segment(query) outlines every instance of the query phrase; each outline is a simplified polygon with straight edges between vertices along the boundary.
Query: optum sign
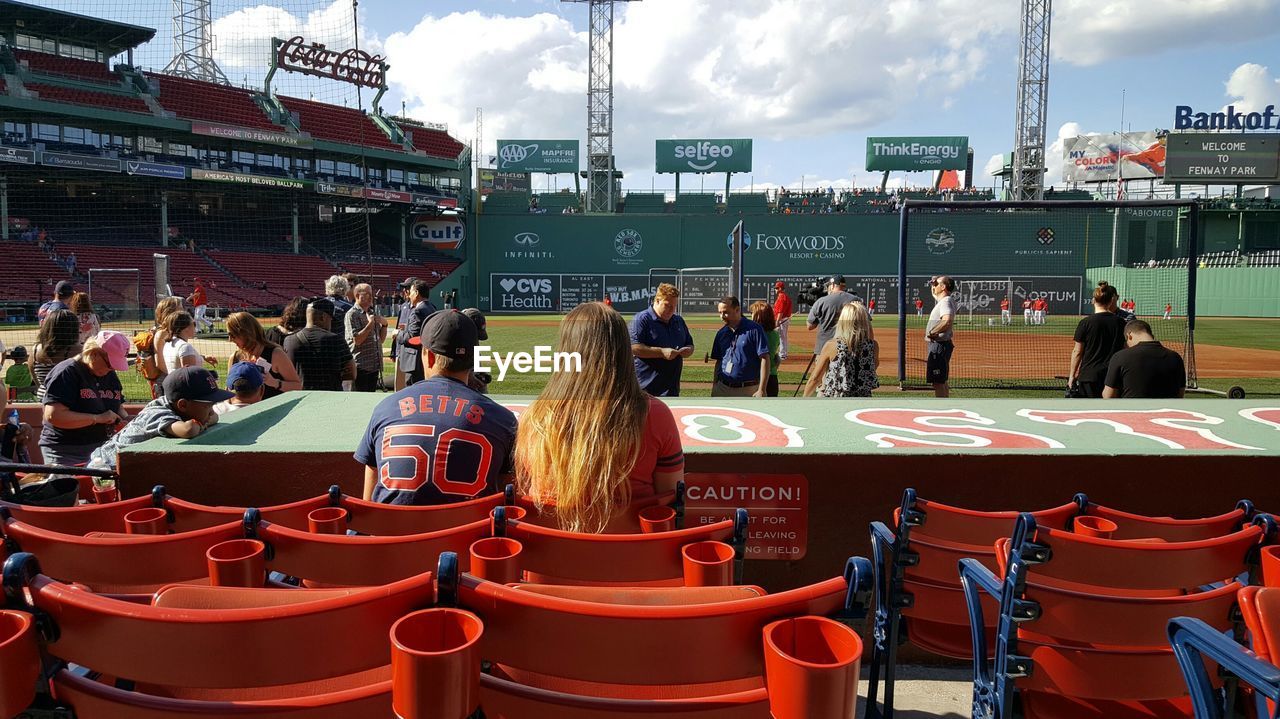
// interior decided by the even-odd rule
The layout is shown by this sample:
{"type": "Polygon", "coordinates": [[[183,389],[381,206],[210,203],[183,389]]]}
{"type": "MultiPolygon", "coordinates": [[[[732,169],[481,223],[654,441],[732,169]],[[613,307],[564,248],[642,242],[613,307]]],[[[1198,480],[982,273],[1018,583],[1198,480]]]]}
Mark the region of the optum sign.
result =
{"type": "Polygon", "coordinates": [[[866,148],[866,170],[871,171],[907,171],[962,170],[967,166],[968,138],[961,136],[946,137],[868,137],[866,148]]]}
{"type": "Polygon", "coordinates": [[[691,139],[687,140],[656,140],[656,173],[691,173],[750,172],[752,168],[752,139],[691,139]]]}

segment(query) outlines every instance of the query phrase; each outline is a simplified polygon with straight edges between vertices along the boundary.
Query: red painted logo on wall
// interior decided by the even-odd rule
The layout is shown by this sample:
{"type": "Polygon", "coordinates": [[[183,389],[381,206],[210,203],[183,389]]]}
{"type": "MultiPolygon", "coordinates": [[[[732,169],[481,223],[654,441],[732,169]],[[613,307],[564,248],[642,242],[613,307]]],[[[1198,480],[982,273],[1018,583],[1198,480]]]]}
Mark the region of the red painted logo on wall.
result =
{"type": "Polygon", "coordinates": [[[672,405],[671,409],[681,429],[683,447],[760,447],[797,448],[805,446],[799,432],[802,428],[789,425],[773,415],[753,410],[727,407],[672,405]]]}
{"type": "Polygon", "coordinates": [[[800,560],[807,552],[808,482],[804,474],[689,473],[685,475],[686,489],[686,512],[684,526],[689,528],[711,524],[732,518],[736,509],[745,508],[749,515],[746,558],[760,560],[800,560]]]}

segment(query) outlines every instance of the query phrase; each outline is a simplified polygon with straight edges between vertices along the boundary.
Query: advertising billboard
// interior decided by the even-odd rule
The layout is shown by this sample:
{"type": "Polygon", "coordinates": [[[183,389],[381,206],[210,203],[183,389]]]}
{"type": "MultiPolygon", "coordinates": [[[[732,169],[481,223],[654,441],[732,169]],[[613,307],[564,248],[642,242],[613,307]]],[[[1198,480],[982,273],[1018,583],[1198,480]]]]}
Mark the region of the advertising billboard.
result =
{"type": "Polygon", "coordinates": [[[655,165],[657,173],[689,173],[750,172],[752,168],[752,139],[682,139],[678,140],[657,140],[655,165]]]}
{"type": "Polygon", "coordinates": [[[497,169],[504,172],[576,173],[579,168],[579,144],[577,140],[501,140],[497,140],[497,169]]]}
{"type": "Polygon", "coordinates": [[[1165,139],[1154,131],[1117,134],[1086,135],[1064,139],[1064,161],[1063,180],[1067,182],[1100,182],[1136,179],[1157,179],[1164,176],[1165,156],[1165,139]]]}
{"type": "Polygon", "coordinates": [[[966,169],[969,141],[967,136],[945,136],[941,137],[868,137],[866,145],[866,171],[915,171],[960,170],[966,169]]]}

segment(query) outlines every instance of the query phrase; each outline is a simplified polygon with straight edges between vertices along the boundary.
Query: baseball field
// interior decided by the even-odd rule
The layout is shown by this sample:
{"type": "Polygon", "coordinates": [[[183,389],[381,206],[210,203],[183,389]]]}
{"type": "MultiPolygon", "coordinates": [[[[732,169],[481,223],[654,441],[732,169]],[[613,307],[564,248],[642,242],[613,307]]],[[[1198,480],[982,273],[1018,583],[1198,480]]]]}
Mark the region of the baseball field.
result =
{"type": "MultiPolygon", "coordinates": [[[[1280,319],[1226,318],[1197,318],[1195,357],[1200,387],[1221,391],[1240,385],[1250,396],[1280,395],[1280,319]]],[[[1012,333],[989,326],[985,320],[969,324],[962,316],[957,326],[953,373],[963,368],[991,377],[1023,378],[1065,375],[1077,316],[1049,317],[1043,326],[1019,327],[1012,333]]],[[[533,352],[535,346],[554,346],[561,315],[492,316],[488,319],[489,344],[494,352],[533,352]]],[[[704,359],[721,324],[716,315],[705,314],[686,317],[695,341],[695,354],[685,362],[681,393],[687,396],[707,396],[710,392],[713,365],[704,359]]],[[[781,395],[790,397],[805,370],[813,349],[815,333],[805,330],[803,318],[797,317],[791,327],[791,353],[779,372],[781,395]]],[[[880,394],[897,393],[897,316],[877,316],[873,327],[880,347],[880,394]]],[[[494,371],[493,394],[536,395],[546,382],[546,375],[510,372],[499,382],[494,371]]],[[[957,389],[951,394],[958,397],[1060,397],[1059,391],[1012,389],[957,389]]],[[[219,359],[215,369],[223,369],[235,348],[221,333],[197,337],[196,344],[202,353],[219,359]]],[[[15,326],[0,329],[0,339],[6,348],[34,344],[35,326],[15,326]]],[[[150,395],[140,375],[131,372],[121,378],[130,399],[144,399],[150,395]]],[[[908,317],[908,332],[923,332],[924,318],[908,317]]],[[[923,365],[922,350],[919,357],[908,356],[908,375],[913,365],[923,365]]],[[[140,328],[132,325],[107,325],[131,334],[140,328]]],[[[1159,337],[1160,318],[1148,318],[1159,337]]],[[[385,364],[388,381],[394,368],[389,360],[385,364]]],[[[909,351],[919,345],[908,343],[909,351]]]]}

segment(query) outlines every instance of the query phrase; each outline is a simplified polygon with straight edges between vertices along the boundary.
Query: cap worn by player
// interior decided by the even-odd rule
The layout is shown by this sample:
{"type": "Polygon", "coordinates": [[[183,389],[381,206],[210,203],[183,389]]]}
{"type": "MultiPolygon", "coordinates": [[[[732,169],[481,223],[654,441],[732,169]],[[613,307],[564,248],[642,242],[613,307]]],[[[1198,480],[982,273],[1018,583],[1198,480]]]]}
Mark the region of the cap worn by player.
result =
{"type": "Polygon", "coordinates": [[[477,332],[477,339],[485,342],[488,338],[486,327],[486,318],[478,308],[468,308],[461,311],[466,316],[472,320],[476,326],[477,332]]]}

